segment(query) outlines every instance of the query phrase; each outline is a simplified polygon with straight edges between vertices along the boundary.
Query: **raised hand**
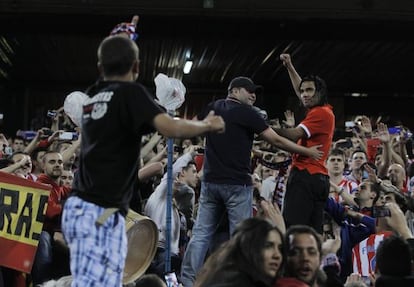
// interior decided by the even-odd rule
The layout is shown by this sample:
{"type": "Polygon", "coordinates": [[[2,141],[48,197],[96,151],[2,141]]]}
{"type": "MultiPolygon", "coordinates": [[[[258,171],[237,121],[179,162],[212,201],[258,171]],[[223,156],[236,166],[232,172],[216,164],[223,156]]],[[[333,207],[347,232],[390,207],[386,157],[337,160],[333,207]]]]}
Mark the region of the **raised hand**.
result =
{"type": "Polygon", "coordinates": [[[267,220],[273,225],[277,226],[283,232],[281,233],[285,233],[286,229],[285,223],[281,212],[277,204],[276,203],[272,203],[265,200],[261,200],[259,204],[262,211],[259,216],[267,220]]]}
{"type": "Polygon", "coordinates": [[[356,124],[359,128],[361,132],[367,134],[371,134],[372,132],[372,125],[370,119],[366,116],[362,116],[360,121],[357,121],[356,124]]]}
{"type": "Polygon", "coordinates": [[[380,143],[385,143],[390,142],[391,138],[389,133],[387,125],[383,123],[378,123],[377,126],[377,138],[382,142],[380,143]]]}
{"type": "Polygon", "coordinates": [[[130,23],[128,23],[124,22],[116,25],[112,30],[110,34],[111,35],[119,35],[124,36],[133,40],[135,40],[138,38],[138,34],[135,31],[139,20],[139,16],[138,15],[134,15],[130,23]]]}
{"type": "Polygon", "coordinates": [[[294,113],[292,111],[288,110],[287,109],[284,113],[285,119],[287,120],[283,120],[283,124],[284,123],[286,127],[291,128],[295,126],[295,120],[294,113]]]}
{"type": "Polygon", "coordinates": [[[291,65],[291,59],[290,54],[285,53],[280,55],[280,59],[285,67],[289,67],[287,66],[291,65]]]}

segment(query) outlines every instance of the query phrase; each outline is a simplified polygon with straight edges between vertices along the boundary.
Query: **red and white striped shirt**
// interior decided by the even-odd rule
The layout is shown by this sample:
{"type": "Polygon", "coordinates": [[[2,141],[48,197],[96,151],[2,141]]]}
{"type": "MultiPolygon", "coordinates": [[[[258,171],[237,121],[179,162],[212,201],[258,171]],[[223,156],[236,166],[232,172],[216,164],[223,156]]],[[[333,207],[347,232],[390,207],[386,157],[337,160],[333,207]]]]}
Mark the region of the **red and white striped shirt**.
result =
{"type": "Polygon", "coordinates": [[[352,250],[352,254],[353,270],[354,273],[358,273],[362,276],[368,277],[371,273],[376,271],[376,251],[381,241],[393,234],[391,231],[382,232],[375,234],[371,234],[370,236],[354,246],[352,250]]]}

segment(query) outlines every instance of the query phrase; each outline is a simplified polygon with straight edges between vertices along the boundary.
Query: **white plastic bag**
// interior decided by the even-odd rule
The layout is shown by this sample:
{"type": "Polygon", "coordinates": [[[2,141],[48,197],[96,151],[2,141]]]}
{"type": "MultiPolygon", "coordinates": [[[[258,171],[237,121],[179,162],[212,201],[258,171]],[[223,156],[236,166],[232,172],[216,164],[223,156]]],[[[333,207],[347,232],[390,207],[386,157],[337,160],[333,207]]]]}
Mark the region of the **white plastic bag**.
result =
{"type": "Polygon", "coordinates": [[[178,109],[184,102],[185,98],[186,88],[180,80],[174,78],[170,78],[164,74],[160,73],[154,79],[156,90],[156,96],[160,105],[164,107],[169,111],[178,109]]]}
{"type": "Polygon", "coordinates": [[[65,112],[75,124],[79,127],[81,126],[83,110],[83,104],[88,97],[87,95],[79,91],[75,91],[66,96],[64,103],[64,110],[65,112]]]}

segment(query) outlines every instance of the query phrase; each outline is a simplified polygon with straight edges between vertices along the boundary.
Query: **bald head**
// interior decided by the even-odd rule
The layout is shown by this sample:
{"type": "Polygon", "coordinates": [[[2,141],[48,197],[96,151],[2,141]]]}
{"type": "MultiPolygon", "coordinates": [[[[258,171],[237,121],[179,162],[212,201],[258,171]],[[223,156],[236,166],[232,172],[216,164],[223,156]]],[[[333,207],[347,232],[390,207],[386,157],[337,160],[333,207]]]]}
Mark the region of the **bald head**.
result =
{"type": "Polygon", "coordinates": [[[394,185],[400,189],[403,187],[404,182],[406,178],[406,173],[404,168],[402,165],[394,163],[390,165],[387,171],[387,175],[392,184],[394,185]]]}

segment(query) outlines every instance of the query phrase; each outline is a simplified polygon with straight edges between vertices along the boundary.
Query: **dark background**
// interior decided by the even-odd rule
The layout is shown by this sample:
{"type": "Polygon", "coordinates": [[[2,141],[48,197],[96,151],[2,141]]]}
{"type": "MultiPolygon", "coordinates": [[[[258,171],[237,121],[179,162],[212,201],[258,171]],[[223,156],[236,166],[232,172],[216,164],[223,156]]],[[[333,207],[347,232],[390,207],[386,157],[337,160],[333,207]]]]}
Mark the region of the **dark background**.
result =
{"type": "Polygon", "coordinates": [[[298,122],[303,115],[286,72],[279,59],[280,52],[292,53],[293,62],[300,74],[318,74],[327,81],[330,101],[336,114],[338,132],[344,125],[344,121],[358,114],[367,114],[375,120],[379,116],[391,126],[399,121],[414,130],[414,119],[411,111],[414,106],[413,68],[414,64],[414,3],[410,1],[376,1],[372,0],[352,1],[294,1],[182,0],[174,1],[160,0],[144,1],[120,0],[116,1],[72,0],[0,0],[0,113],[4,114],[2,131],[12,135],[18,129],[32,129],[47,123],[46,110],[60,107],[66,95],[75,90],[83,91],[97,79],[96,50],[100,42],[116,24],[130,20],[134,14],[140,15],[138,44],[141,52],[141,70],[139,80],[154,92],[153,78],[160,72],[181,79],[187,88],[186,101],[180,109],[181,116],[190,118],[210,100],[225,97],[227,85],[233,77],[242,75],[251,77],[256,83],[264,86],[264,93],[257,104],[267,111],[270,117],[283,117],[283,111],[288,108],[294,110],[298,122]],[[183,76],[182,69],[188,55],[194,62],[192,73],[183,76]],[[365,97],[351,97],[352,93],[364,93],[365,97]]]}

